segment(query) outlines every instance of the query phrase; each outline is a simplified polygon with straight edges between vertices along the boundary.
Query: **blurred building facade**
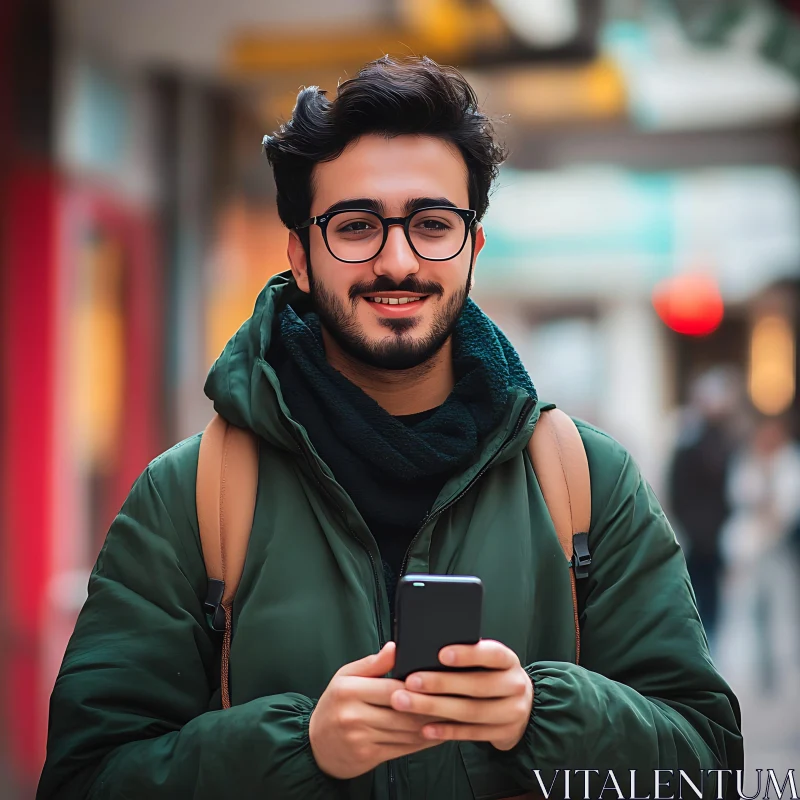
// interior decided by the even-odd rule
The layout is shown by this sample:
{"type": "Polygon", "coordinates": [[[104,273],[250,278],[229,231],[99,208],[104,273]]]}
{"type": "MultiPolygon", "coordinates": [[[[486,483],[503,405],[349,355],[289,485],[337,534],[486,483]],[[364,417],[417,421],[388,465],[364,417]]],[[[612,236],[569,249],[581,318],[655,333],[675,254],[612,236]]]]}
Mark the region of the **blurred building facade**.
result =
{"type": "Polygon", "coordinates": [[[755,4],[720,17],[714,4],[558,0],[523,5],[506,0],[315,0],[298,7],[274,2],[17,0],[0,11],[0,106],[10,121],[0,140],[1,278],[0,586],[10,636],[0,656],[0,772],[7,763],[9,797],[29,797],[43,759],[47,699],[107,527],[136,477],[154,455],[203,428],[212,411],[202,392],[205,373],[270,276],[285,269],[286,233],[274,212],[274,186],[259,147],[261,136],[289,116],[298,87],[314,83],[329,88],[381,53],[419,52],[465,69],[511,150],[485,222],[488,241],[477,270],[475,296],[515,343],[542,396],[609,431],[629,447],[660,494],[682,405],[694,377],[715,364],[738,367],[748,390],[750,410],[774,417],[796,408],[798,285],[800,277],[800,147],[797,136],[800,85],[792,71],[793,20],[776,3],[755,4]]]}

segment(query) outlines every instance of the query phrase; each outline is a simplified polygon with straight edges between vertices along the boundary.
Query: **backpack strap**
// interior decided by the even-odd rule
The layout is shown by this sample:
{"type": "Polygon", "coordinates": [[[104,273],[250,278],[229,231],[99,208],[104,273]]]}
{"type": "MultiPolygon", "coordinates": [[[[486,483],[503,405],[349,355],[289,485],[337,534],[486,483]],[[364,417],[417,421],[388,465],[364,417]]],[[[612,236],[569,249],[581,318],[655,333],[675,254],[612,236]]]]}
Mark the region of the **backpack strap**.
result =
{"type": "Polygon", "coordinates": [[[258,477],[258,438],[250,431],[231,425],[217,414],[207,426],[201,439],[196,484],[196,503],[201,544],[208,578],[207,594],[204,606],[214,630],[224,631],[221,666],[221,692],[223,708],[230,708],[229,678],[229,659],[232,630],[232,604],[243,570],[254,515],[258,477]]]}
{"type": "Polygon", "coordinates": [[[572,589],[576,645],[576,664],[580,656],[580,635],[576,580],[587,577],[591,558],[588,546],[588,534],[591,518],[591,488],[588,461],[582,440],[575,424],[569,416],[560,410],[554,408],[541,413],[529,443],[529,452],[534,470],[568,564],[572,589]]]}

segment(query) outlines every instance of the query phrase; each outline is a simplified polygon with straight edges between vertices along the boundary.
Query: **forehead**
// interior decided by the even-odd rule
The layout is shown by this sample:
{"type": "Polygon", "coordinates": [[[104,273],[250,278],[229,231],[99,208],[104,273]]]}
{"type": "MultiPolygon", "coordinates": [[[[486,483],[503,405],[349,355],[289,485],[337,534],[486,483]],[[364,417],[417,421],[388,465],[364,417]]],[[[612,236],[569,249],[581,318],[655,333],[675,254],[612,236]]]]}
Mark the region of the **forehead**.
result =
{"type": "Polygon", "coordinates": [[[390,138],[375,134],[366,135],[351,143],[337,159],[317,164],[312,175],[312,215],[320,214],[335,203],[348,198],[373,198],[382,200],[390,214],[398,213],[409,198],[427,197],[436,198],[445,197],[461,208],[468,207],[468,171],[463,157],[456,146],[439,138],[419,135],[403,135],[390,138]]]}

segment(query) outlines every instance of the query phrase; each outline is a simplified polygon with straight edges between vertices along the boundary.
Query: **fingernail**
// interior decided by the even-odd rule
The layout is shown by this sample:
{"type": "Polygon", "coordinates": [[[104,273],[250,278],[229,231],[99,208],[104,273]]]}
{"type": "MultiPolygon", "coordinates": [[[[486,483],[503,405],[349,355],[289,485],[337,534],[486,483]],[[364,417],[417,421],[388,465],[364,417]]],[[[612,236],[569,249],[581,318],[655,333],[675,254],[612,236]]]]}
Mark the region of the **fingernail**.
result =
{"type": "Polygon", "coordinates": [[[445,664],[453,664],[455,660],[455,655],[453,651],[448,650],[444,650],[440,657],[441,662],[445,664]]]}
{"type": "Polygon", "coordinates": [[[407,679],[406,684],[409,689],[413,690],[417,690],[422,688],[422,679],[418,676],[412,676],[407,679]]]}
{"type": "Polygon", "coordinates": [[[395,701],[395,706],[401,709],[407,709],[411,706],[411,701],[410,696],[406,693],[401,691],[396,694],[394,699],[395,701]]]}
{"type": "Polygon", "coordinates": [[[424,728],[424,735],[428,738],[433,739],[440,738],[440,732],[438,728],[428,726],[424,728]]]}

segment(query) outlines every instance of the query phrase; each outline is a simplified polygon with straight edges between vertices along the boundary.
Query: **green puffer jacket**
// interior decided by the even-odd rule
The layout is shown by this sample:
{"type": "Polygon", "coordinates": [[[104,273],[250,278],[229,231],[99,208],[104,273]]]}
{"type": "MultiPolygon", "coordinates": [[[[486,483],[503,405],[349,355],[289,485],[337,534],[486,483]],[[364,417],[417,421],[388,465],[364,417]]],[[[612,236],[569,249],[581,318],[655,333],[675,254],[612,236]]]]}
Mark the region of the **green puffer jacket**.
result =
{"type": "MultiPolygon", "coordinates": [[[[637,793],[653,796],[653,769],[743,768],[738,702],[711,662],[681,550],[656,498],[627,452],[607,435],[579,421],[592,475],[591,573],[581,588],[581,665],[576,667],[572,594],[564,557],[525,449],[542,407],[521,390],[511,398],[505,422],[486,440],[473,465],[445,486],[407,555],[407,572],[479,575],[485,587],[483,635],[503,642],[517,653],[535,685],[534,707],[527,731],[515,749],[501,753],[487,743],[444,743],[351,780],[334,780],[318,770],[309,745],[308,723],[316,702],[339,666],[376,652],[391,635],[388,601],[376,543],[353,504],[315,452],[302,427],[291,421],[274,372],[265,360],[275,312],[296,289],[286,274],[272,279],[259,298],[253,317],[237,333],[213,368],[206,388],[223,417],[262,436],[257,507],[246,563],[234,607],[235,630],[230,661],[232,709],[219,710],[220,638],[209,629],[202,607],[206,584],[194,498],[200,436],[191,437],[154,460],[139,478],[109,532],[90,579],[89,596],[80,615],[52,695],[47,759],[37,797],[154,800],[238,798],[396,800],[509,797],[537,787],[535,768],[548,784],[555,769],[613,769],[618,779],[638,768],[637,793]]],[[[573,777],[573,793],[582,794],[583,778],[573,777]]],[[[714,797],[716,784],[707,782],[706,796],[714,797]]]]}

